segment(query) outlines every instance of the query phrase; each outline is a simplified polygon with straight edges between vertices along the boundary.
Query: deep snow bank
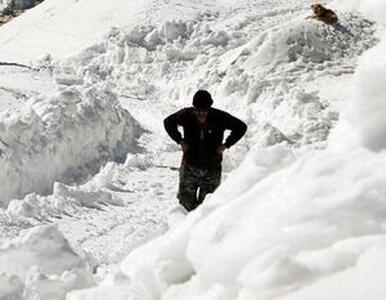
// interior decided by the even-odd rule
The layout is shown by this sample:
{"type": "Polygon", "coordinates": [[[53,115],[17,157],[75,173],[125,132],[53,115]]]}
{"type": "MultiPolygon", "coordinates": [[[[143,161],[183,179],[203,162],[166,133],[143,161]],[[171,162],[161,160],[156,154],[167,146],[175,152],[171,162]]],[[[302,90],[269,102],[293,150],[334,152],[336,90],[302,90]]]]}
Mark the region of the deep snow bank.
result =
{"type": "Polygon", "coordinates": [[[20,198],[31,192],[46,193],[52,189],[53,182],[57,180],[70,181],[85,174],[96,172],[103,163],[116,159],[124,160],[128,151],[135,148],[135,139],[139,133],[139,127],[129,113],[120,106],[115,96],[106,88],[93,86],[87,88],[71,87],[50,97],[40,96],[29,101],[24,109],[20,111],[6,111],[1,115],[0,124],[0,172],[1,206],[6,205],[13,198],[20,198]]]}
{"type": "Polygon", "coordinates": [[[252,151],[246,164],[240,168],[240,172],[228,180],[200,210],[192,214],[182,226],[159,240],[153,242],[129,255],[122,266],[123,271],[136,282],[133,287],[153,291],[155,298],[162,294],[163,299],[186,299],[193,296],[202,299],[257,299],[270,299],[321,278],[356,266],[357,261],[375,249],[385,249],[384,220],[386,208],[382,201],[385,194],[384,180],[385,154],[381,158],[365,150],[355,150],[343,155],[329,151],[310,154],[297,162],[293,162],[292,155],[281,147],[275,147],[264,153],[252,151]],[[249,188],[235,188],[243,176],[241,171],[253,165],[257,179],[245,183],[249,188]],[[262,154],[273,158],[269,167],[260,158],[262,154]],[[143,274],[153,278],[152,282],[142,280],[143,274]]]}
{"type": "MultiPolygon", "coordinates": [[[[127,257],[122,266],[125,276],[120,275],[112,281],[107,281],[100,288],[72,293],[67,299],[103,299],[123,294],[134,299],[184,299],[237,300],[268,299],[280,296],[284,299],[299,299],[291,294],[293,290],[308,286],[306,295],[318,295],[320,286],[325,287],[319,280],[341,274],[339,281],[351,280],[358,281],[363,279],[361,270],[366,270],[367,276],[377,277],[378,268],[372,268],[374,261],[370,258],[373,252],[380,253],[386,250],[384,222],[386,207],[382,200],[386,192],[384,185],[386,155],[376,155],[364,149],[354,149],[344,154],[330,150],[310,153],[297,162],[292,152],[281,145],[263,151],[256,149],[250,152],[244,165],[200,208],[189,216],[185,222],[165,235],[134,251],[127,257]]],[[[351,289],[345,288],[341,290],[334,288],[334,280],[328,280],[329,298],[335,299],[345,291],[354,296],[351,289]]],[[[372,294],[383,286],[382,281],[366,285],[372,294]]],[[[375,294],[374,299],[382,299],[383,293],[375,294]]]]}
{"type": "Polygon", "coordinates": [[[126,203],[122,198],[114,196],[110,191],[123,192],[129,192],[118,187],[111,182],[119,168],[137,168],[145,170],[151,166],[151,162],[146,160],[141,154],[134,155],[129,153],[124,164],[118,166],[115,162],[108,162],[93,178],[82,185],[71,186],[58,182],[53,183],[53,191],[51,195],[44,196],[36,193],[29,194],[22,199],[15,199],[10,201],[6,210],[0,210],[0,219],[4,220],[7,219],[14,224],[32,226],[45,222],[49,222],[56,218],[60,218],[61,215],[73,216],[80,207],[85,207],[99,209],[105,205],[112,205],[121,206],[126,203]]]}

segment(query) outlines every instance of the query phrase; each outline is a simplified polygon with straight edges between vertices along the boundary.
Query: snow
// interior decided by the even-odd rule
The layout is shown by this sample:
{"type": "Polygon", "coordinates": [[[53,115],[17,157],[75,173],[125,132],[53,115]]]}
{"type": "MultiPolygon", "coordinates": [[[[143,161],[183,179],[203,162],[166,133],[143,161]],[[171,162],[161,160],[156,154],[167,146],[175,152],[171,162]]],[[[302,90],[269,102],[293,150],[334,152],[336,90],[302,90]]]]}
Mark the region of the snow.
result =
{"type": "Polygon", "coordinates": [[[365,298],[374,299],[383,299],[385,293],[385,289],[382,283],[385,278],[384,270],[381,266],[385,258],[383,252],[375,246],[375,249],[371,250],[360,258],[358,262],[357,268],[348,270],[335,274],[328,278],[320,281],[316,285],[305,288],[298,292],[293,293],[291,296],[283,298],[290,300],[294,299],[298,300],[309,299],[310,296],[314,299],[325,299],[331,295],[333,295],[338,299],[350,298],[348,299],[361,299],[365,298]],[[314,289],[318,289],[319,293],[315,294],[314,289]],[[373,276],[376,272],[377,276],[373,276]],[[370,282],[369,278],[372,278],[370,282]]]}
{"type": "MultiPolygon", "coordinates": [[[[385,208],[382,201],[386,192],[384,185],[385,153],[373,153],[374,146],[378,152],[383,146],[382,141],[385,134],[382,119],[375,117],[382,112],[383,85],[381,85],[382,65],[378,61],[384,61],[383,41],[378,46],[368,52],[360,60],[355,76],[356,83],[355,98],[350,109],[340,121],[331,138],[331,145],[324,150],[312,150],[307,153],[290,151],[285,144],[274,146],[262,151],[256,146],[250,150],[244,162],[210,198],[196,211],[190,214],[184,222],[161,237],[131,252],[122,264],[122,271],[130,278],[131,288],[136,291],[147,291],[150,299],[270,299],[274,298],[287,299],[340,299],[349,297],[353,299],[381,299],[384,291],[382,280],[369,281],[365,279],[378,277],[379,269],[375,261],[383,261],[381,253],[385,250],[384,237],[384,222],[385,208]],[[360,145],[352,141],[345,145],[348,138],[356,139],[356,132],[363,135],[371,133],[360,145]],[[370,107],[365,109],[376,118],[363,120],[363,111],[370,98],[370,107]],[[350,110],[356,112],[356,119],[347,125],[346,115],[350,116],[350,110]],[[356,281],[358,288],[351,288],[356,281]],[[359,283],[363,280],[368,281],[363,285],[359,283]]],[[[299,93],[295,96],[288,93],[284,97],[299,99],[292,107],[297,110],[303,104],[321,100],[310,93],[299,93]]],[[[258,68],[268,62],[288,63],[287,52],[279,55],[269,50],[270,59],[264,61],[254,59],[258,68]]],[[[71,293],[70,299],[90,299],[99,295],[98,289],[93,288],[89,292],[71,293]]],[[[321,63],[327,57],[318,55],[316,63],[321,63]]],[[[319,139],[325,142],[328,133],[319,139]]],[[[291,111],[287,106],[282,115],[291,111]]],[[[123,289],[118,285],[114,285],[117,291],[123,289]]],[[[304,121],[304,115],[300,114],[300,119],[304,121]]]]}
{"type": "Polygon", "coordinates": [[[2,191],[1,200],[2,206],[6,206],[12,198],[21,198],[31,192],[46,193],[50,191],[55,180],[70,181],[85,174],[98,171],[100,166],[107,161],[113,159],[123,160],[130,149],[135,151],[135,139],[141,130],[129,113],[120,107],[114,95],[106,88],[94,86],[81,90],[75,87],[70,87],[47,98],[42,96],[30,99],[20,111],[6,111],[1,116],[0,124],[1,154],[1,170],[0,174],[2,191]]]}
{"type": "Polygon", "coordinates": [[[342,1],[340,4],[338,1],[337,5],[343,7],[347,7],[351,9],[355,9],[358,10],[364,14],[370,19],[375,21],[380,25],[384,26],[385,24],[385,8],[386,3],[372,0],[363,0],[357,1],[354,3],[350,2],[352,1],[345,0],[347,1],[342,1]]]}
{"type": "Polygon", "coordinates": [[[386,147],[386,143],[384,138],[386,134],[386,122],[383,115],[386,111],[386,105],[384,101],[386,94],[386,89],[382,79],[385,75],[386,65],[386,57],[385,53],[386,47],[386,37],[381,43],[374,48],[370,50],[361,58],[359,67],[355,77],[355,82],[356,96],[353,100],[352,109],[349,116],[352,124],[356,128],[364,146],[376,151],[380,151],[386,147]],[[361,118],[364,114],[366,118],[361,118]]]}
{"type": "Polygon", "coordinates": [[[196,14],[198,9],[205,11],[211,10],[211,4],[203,3],[192,9],[189,4],[182,1],[175,1],[171,4],[160,0],[156,1],[147,0],[141,1],[99,0],[89,1],[61,0],[45,1],[37,7],[27,12],[10,23],[0,28],[0,61],[17,62],[27,64],[48,54],[56,58],[61,58],[75,54],[86,47],[100,41],[104,35],[110,31],[111,27],[121,26],[134,27],[140,22],[146,24],[149,18],[163,19],[192,14],[196,14]]]}
{"type": "Polygon", "coordinates": [[[190,1],[180,0],[144,2],[47,0],[42,4],[0,28],[0,63],[4,107],[13,106],[13,110],[4,111],[0,117],[2,161],[0,227],[1,246],[0,295],[11,299],[206,299],[210,300],[295,299],[382,299],[385,291],[383,266],[385,246],[385,144],[386,124],[383,119],[385,43],[384,3],[370,0],[353,1],[337,0],[326,5],[338,11],[340,23],[337,29],[307,18],[311,1],[190,1]],[[179,147],[167,137],[161,125],[164,116],[190,103],[192,95],[199,88],[210,89],[215,105],[247,121],[249,128],[247,136],[224,155],[224,184],[197,209],[186,216],[176,205],[177,172],[180,156],[179,147]],[[53,261],[51,250],[58,254],[53,261]],[[29,80],[32,87],[24,87],[29,80]]]}
{"type": "MultiPolygon", "coordinates": [[[[386,191],[383,183],[385,179],[377,169],[383,170],[385,160],[365,150],[355,150],[344,155],[331,151],[310,154],[294,162],[290,155],[277,146],[271,149],[273,157],[282,157],[283,165],[268,171],[263,167],[270,163],[257,161],[257,168],[260,172],[260,178],[251,181],[246,192],[244,187],[234,191],[242,176],[250,174],[240,172],[227,180],[205,206],[190,215],[184,224],[160,239],[132,252],[123,263],[122,270],[134,280],[134,286],[139,288],[150,283],[137,274],[148,273],[155,278],[156,285],[145,288],[157,290],[155,298],[163,296],[167,299],[186,299],[194,295],[201,299],[212,293],[219,294],[210,299],[254,299],[257,295],[262,299],[269,299],[300,287],[325,276],[356,267],[356,263],[376,246],[384,250],[383,236],[385,208],[381,200],[386,191]]],[[[272,159],[275,163],[281,159],[272,159]]]]}
{"type": "Polygon", "coordinates": [[[26,232],[18,238],[1,245],[0,256],[1,267],[0,272],[0,284],[3,288],[0,291],[0,297],[3,299],[33,299],[34,297],[40,299],[62,299],[68,290],[78,287],[91,286],[93,282],[91,267],[85,258],[82,258],[71,250],[67,240],[62,235],[56,225],[50,226],[38,227],[26,232]]]}
{"type": "Polygon", "coordinates": [[[37,74],[37,72],[21,65],[22,66],[0,63],[0,74],[1,78],[0,89],[0,112],[10,108],[21,109],[29,98],[35,97],[42,93],[48,93],[55,89],[55,80],[51,77],[49,72],[43,70],[37,74]]]}

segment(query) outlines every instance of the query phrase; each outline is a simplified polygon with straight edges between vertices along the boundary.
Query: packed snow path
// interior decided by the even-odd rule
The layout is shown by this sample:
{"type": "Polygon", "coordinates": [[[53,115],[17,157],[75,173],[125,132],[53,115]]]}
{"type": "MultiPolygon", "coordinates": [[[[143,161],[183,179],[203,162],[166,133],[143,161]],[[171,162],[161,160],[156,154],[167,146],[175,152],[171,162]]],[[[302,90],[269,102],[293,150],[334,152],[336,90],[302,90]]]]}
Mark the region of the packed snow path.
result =
{"type": "Polygon", "coordinates": [[[114,193],[117,198],[122,200],[123,205],[118,206],[102,205],[97,208],[82,208],[71,216],[63,216],[63,219],[58,221],[61,230],[70,240],[76,249],[89,252],[96,258],[99,264],[119,263],[131,250],[166,231],[167,227],[167,212],[175,201],[170,192],[175,190],[177,176],[176,172],[166,169],[150,169],[146,170],[128,171],[114,178],[117,181],[121,182],[121,187],[109,187],[118,191],[114,193]]]}

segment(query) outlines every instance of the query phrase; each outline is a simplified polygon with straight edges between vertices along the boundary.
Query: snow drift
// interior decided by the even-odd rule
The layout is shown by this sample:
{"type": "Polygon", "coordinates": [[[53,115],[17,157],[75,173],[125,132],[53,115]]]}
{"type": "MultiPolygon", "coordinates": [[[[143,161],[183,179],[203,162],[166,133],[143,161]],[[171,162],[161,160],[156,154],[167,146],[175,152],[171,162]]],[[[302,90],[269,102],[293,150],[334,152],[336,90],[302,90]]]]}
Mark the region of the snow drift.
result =
{"type": "Polygon", "coordinates": [[[137,124],[128,112],[119,105],[115,96],[106,88],[94,86],[83,88],[74,86],[66,89],[50,97],[40,96],[29,101],[24,109],[20,111],[7,111],[2,114],[0,121],[0,187],[2,191],[0,204],[5,207],[12,198],[20,198],[31,192],[46,193],[50,192],[54,181],[61,180],[69,182],[84,175],[98,171],[100,166],[109,160],[124,160],[129,149],[135,150],[135,140],[140,131],[137,124]]]}

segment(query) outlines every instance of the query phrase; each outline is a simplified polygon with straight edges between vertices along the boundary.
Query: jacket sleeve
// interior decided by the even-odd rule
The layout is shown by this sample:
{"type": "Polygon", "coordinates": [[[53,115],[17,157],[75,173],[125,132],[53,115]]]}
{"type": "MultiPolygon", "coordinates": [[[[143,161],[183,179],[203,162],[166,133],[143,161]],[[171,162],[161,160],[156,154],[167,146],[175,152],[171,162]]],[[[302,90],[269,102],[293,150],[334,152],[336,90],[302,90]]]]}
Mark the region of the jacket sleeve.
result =
{"type": "Polygon", "coordinates": [[[225,128],[231,130],[231,131],[230,135],[226,138],[225,145],[228,149],[229,148],[236,143],[243,137],[246,132],[247,128],[247,126],[244,122],[237,118],[227,113],[225,113],[225,128]]]}
{"type": "Polygon", "coordinates": [[[164,119],[164,126],[166,131],[171,138],[178,144],[180,143],[182,139],[182,135],[181,134],[178,130],[178,125],[182,125],[181,122],[183,111],[184,110],[180,110],[164,119]]]}

